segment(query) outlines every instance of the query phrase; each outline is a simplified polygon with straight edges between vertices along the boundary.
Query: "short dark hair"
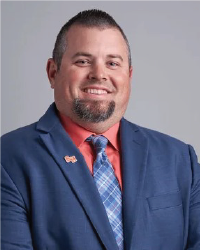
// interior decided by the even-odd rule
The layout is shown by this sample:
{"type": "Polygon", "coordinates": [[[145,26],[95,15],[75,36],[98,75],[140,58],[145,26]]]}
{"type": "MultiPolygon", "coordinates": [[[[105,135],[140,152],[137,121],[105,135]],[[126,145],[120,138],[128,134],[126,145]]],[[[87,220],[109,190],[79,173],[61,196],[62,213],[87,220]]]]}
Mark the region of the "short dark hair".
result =
{"type": "Polygon", "coordinates": [[[92,10],[87,10],[80,12],[69,20],[68,22],[64,24],[57,36],[57,37],[53,51],[53,58],[57,65],[59,71],[60,68],[63,55],[66,49],[67,44],[66,39],[66,34],[69,30],[72,25],[79,25],[87,27],[97,27],[101,29],[108,28],[115,28],[119,30],[123,37],[126,43],[128,51],[128,54],[129,66],[131,66],[131,55],[130,46],[127,38],[120,26],[115,21],[112,16],[111,16],[107,13],[103,11],[95,9],[90,9],[92,10]]]}

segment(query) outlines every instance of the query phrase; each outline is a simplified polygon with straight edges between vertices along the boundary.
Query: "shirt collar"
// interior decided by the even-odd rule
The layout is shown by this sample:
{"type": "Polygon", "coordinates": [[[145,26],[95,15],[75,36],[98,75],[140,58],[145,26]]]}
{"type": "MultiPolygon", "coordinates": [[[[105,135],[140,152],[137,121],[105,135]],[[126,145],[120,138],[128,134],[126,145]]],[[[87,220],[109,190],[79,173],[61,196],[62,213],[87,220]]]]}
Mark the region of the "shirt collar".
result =
{"type": "MultiPolygon", "coordinates": [[[[87,130],[75,123],[68,117],[64,115],[59,112],[58,114],[61,122],[65,130],[69,135],[72,140],[77,147],[79,148],[84,141],[92,134],[96,135],[96,134],[92,132],[87,130]]],[[[117,123],[105,132],[101,134],[106,137],[115,149],[119,151],[119,132],[118,134],[119,129],[119,125],[120,124],[119,122],[117,123]]]]}

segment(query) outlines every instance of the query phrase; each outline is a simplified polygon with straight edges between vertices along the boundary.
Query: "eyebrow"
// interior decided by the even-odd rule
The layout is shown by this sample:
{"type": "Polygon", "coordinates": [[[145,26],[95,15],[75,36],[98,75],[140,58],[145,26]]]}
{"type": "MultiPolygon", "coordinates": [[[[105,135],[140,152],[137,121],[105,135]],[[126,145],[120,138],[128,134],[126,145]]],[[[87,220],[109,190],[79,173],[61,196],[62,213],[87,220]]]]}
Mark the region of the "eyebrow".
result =
{"type": "MultiPolygon", "coordinates": [[[[74,54],[72,58],[74,59],[75,58],[80,56],[91,57],[89,58],[93,57],[93,55],[89,53],[85,52],[76,52],[78,53],[74,54]]],[[[112,59],[116,58],[120,59],[122,62],[123,60],[122,56],[121,56],[117,54],[109,54],[105,57],[110,58],[114,58],[112,59]]]]}
{"type": "Polygon", "coordinates": [[[75,58],[80,56],[91,57],[92,57],[92,54],[84,52],[76,52],[78,53],[74,54],[72,58],[75,58]]]}
{"type": "Polygon", "coordinates": [[[120,59],[122,62],[123,60],[122,56],[121,56],[117,54],[110,54],[106,56],[109,58],[114,58],[112,59],[116,58],[120,59]]]}

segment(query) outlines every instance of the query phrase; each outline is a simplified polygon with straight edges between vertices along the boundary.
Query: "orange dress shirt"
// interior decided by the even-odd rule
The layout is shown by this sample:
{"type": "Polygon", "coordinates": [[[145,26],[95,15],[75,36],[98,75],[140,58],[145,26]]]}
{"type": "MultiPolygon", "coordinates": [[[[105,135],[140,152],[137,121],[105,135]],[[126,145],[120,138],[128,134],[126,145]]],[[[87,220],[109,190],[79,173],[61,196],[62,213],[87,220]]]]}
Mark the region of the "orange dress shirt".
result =
{"type": "MultiPolygon", "coordinates": [[[[75,123],[68,117],[60,113],[59,112],[59,117],[64,128],[74,143],[83,155],[91,174],[93,174],[93,164],[96,158],[96,155],[95,150],[91,142],[85,141],[88,137],[92,135],[97,135],[87,130],[75,123]]],[[[112,127],[104,133],[102,133],[108,140],[108,144],[106,148],[106,153],[114,169],[115,174],[119,182],[119,183],[122,190],[122,181],[121,168],[119,138],[119,122],[112,127]]]]}

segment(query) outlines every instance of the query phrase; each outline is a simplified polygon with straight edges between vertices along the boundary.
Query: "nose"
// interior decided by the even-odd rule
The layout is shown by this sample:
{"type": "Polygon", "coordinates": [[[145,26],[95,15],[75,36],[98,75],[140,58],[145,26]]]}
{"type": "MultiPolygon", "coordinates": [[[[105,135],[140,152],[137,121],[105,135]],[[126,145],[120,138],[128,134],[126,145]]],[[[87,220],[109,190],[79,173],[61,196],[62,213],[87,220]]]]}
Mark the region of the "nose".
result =
{"type": "Polygon", "coordinates": [[[100,81],[104,80],[105,81],[107,80],[107,76],[105,66],[104,66],[100,64],[97,64],[93,65],[90,69],[90,73],[89,71],[88,78],[91,80],[95,80],[100,81]]]}

